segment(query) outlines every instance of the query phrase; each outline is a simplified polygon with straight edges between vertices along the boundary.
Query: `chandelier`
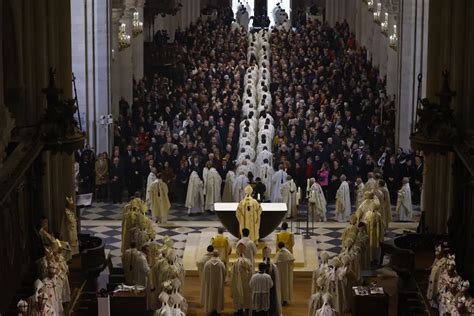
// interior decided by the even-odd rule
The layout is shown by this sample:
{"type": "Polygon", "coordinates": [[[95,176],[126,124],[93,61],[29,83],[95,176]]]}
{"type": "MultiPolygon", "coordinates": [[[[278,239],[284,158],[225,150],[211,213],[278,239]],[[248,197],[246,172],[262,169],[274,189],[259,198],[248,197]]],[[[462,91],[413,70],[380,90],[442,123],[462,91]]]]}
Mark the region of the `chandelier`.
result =
{"type": "Polygon", "coordinates": [[[120,51],[129,47],[130,47],[130,34],[129,36],[126,32],[126,25],[125,23],[121,23],[121,24],[119,27],[119,31],[118,35],[119,41],[119,49],[120,51]]]}
{"type": "Polygon", "coordinates": [[[381,3],[377,3],[377,10],[374,12],[373,13],[374,22],[378,24],[380,24],[381,10],[381,5],[382,5],[381,3]]]}
{"type": "Polygon", "coordinates": [[[397,49],[398,41],[397,30],[397,26],[395,23],[393,26],[393,34],[389,36],[389,46],[394,49],[396,50],[397,49]]]}
{"type": "Polygon", "coordinates": [[[370,12],[374,12],[374,0],[369,0],[368,3],[367,1],[368,9],[370,12]]]}
{"type": "Polygon", "coordinates": [[[143,22],[140,21],[139,16],[139,12],[135,11],[133,14],[132,27],[132,34],[134,38],[143,32],[143,22]]]}
{"type": "Polygon", "coordinates": [[[383,22],[381,22],[381,32],[385,35],[387,36],[388,32],[388,20],[389,18],[388,13],[385,13],[385,18],[383,22]]]}

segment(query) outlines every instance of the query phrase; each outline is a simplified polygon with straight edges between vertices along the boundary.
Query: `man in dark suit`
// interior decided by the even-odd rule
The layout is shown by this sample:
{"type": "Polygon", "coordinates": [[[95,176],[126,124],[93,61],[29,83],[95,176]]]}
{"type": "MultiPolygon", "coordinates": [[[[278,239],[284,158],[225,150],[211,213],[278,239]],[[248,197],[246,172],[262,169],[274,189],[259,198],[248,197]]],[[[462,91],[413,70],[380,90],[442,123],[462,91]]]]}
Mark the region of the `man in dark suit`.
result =
{"type": "Polygon", "coordinates": [[[113,203],[121,203],[122,199],[123,183],[123,170],[121,166],[120,165],[120,160],[117,156],[113,159],[113,163],[110,169],[110,179],[111,187],[112,199],[113,203]]]}

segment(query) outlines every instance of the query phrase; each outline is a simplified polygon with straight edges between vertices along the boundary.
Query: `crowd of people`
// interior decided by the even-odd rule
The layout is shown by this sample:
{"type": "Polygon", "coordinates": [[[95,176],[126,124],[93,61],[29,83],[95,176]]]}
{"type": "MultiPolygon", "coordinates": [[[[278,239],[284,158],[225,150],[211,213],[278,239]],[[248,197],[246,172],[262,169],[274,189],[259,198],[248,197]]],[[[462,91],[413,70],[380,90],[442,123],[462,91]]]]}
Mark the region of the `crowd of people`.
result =
{"type": "MultiPolygon", "coordinates": [[[[269,34],[268,64],[271,81],[267,83],[271,104],[262,114],[270,116],[274,135],[267,146],[272,155],[269,162],[277,172],[282,168],[286,176],[290,176],[302,193],[307,191],[307,179],[314,178],[321,187],[328,203],[335,202],[342,175],[347,179],[352,203],[356,201],[356,183],[359,176],[364,183],[370,171],[380,173],[390,192],[390,203],[395,205],[403,177],[408,177],[414,203],[419,203],[422,180],[423,158],[421,153],[409,153],[394,148],[395,112],[393,100],[385,95],[383,79],[367,59],[367,50],[355,45],[355,39],[346,22],[330,26],[309,20],[292,29],[276,27],[269,34]]],[[[145,194],[146,179],[154,167],[168,186],[171,202],[185,202],[186,189],[193,170],[202,181],[206,163],[210,162],[222,179],[221,195],[229,170],[240,176],[236,170],[241,126],[246,69],[257,60],[248,59],[249,42],[244,30],[232,27],[227,14],[218,14],[215,19],[201,20],[175,35],[176,65],[166,76],[157,74],[134,83],[134,98],[131,108],[126,100],[120,100],[120,117],[114,125],[114,149],[111,154],[103,153],[97,155],[88,147],[76,155],[79,192],[94,192],[97,200],[109,199],[115,203],[121,202],[124,191],[131,197],[137,190],[145,194]]],[[[248,182],[256,183],[256,169],[251,178],[245,173],[248,182]]]]}

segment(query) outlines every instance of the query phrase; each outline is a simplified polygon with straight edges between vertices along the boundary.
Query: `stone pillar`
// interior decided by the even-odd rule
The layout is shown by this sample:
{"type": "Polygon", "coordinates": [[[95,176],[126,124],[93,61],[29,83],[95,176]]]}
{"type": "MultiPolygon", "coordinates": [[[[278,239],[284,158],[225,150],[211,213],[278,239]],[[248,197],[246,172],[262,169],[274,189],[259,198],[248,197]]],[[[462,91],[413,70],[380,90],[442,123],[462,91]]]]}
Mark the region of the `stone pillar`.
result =
{"type": "MultiPolygon", "coordinates": [[[[133,76],[136,81],[141,80],[144,76],[144,33],[142,32],[132,39],[133,57],[133,76]]],[[[136,12],[138,12],[139,18],[141,22],[143,22],[144,16],[143,7],[144,9],[144,4],[145,0],[137,0],[136,5],[136,12]]]]}
{"type": "Polygon", "coordinates": [[[121,95],[120,80],[120,56],[118,39],[118,35],[120,22],[120,18],[122,14],[123,10],[119,8],[112,8],[111,31],[111,73],[111,112],[114,118],[117,119],[119,115],[119,102],[121,95]]]}
{"type": "Polygon", "coordinates": [[[409,137],[412,130],[413,113],[414,103],[413,105],[414,91],[414,87],[416,83],[414,64],[415,49],[414,44],[415,7],[415,1],[401,0],[400,7],[399,38],[400,70],[399,89],[399,104],[397,114],[397,125],[396,142],[398,146],[406,149],[410,148],[410,144],[409,137]]]}
{"type": "MultiPolygon", "coordinates": [[[[120,96],[124,98],[130,105],[133,103],[133,60],[132,56],[133,54],[133,50],[131,46],[120,51],[119,55],[120,63],[120,96]]],[[[132,26],[131,28],[132,17],[134,10],[133,4],[128,0],[126,0],[125,7],[123,14],[120,20],[120,24],[125,24],[126,28],[126,34],[132,36],[132,26]]]]}
{"type": "Polygon", "coordinates": [[[454,204],[452,188],[454,187],[453,165],[455,157],[453,151],[446,154],[434,154],[436,153],[425,154],[423,176],[423,184],[421,200],[421,208],[425,213],[426,225],[430,233],[439,234],[444,234],[448,231],[446,224],[454,204]]]}

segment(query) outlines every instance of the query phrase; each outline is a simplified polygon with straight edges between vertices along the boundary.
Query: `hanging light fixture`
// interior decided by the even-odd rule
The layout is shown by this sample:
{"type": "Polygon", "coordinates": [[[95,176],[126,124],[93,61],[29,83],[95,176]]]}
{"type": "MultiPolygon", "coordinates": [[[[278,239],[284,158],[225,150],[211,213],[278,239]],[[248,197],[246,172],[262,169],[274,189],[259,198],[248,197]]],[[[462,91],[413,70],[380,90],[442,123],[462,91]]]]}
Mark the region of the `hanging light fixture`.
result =
{"type": "Polygon", "coordinates": [[[368,3],[367,1],[368,9],[370,12],[374,12],[374,0],[369,0],[368,3]]]}
{"type": "Polygon", "coordinates": [[[374,20],[375,23],[380,24],[381,10],[381,5],[382,5],[381,3],[377,3],[377,8],[375,12],[373,12],[374,20]]]}
{"type": "Polygon", "coordinates": [[[389,37],[389,46],[394,49],[396,50],[398,45],[397,27],[397,26],[395,23],[393,26],[393,32],[389,37]]]}
{"type": "Polygon", "coordinates": [[[387,36],[388,34],[388,24],[389,16],[387,12],[384,15],[384,20],[385,21],[381,22],[381,32],[385,35],[387,36]]]}
{"type": "Polygon", "coordinates": [[[119,27],[119,31],[118,35],[119,41],[119,49],[120,51],[129,47],[130,47],[130,41],[131,37],[126,32],[126,25],[125,23],[121,23],[121,24],[119,27]]]}
{"type": "Polygon", "coordinates": [[[133,14],[132,27],[132,35],[134,38],[143,32],[143,22],[141,22],[139,16],[139,12],[135,11],[133,14]]]}

